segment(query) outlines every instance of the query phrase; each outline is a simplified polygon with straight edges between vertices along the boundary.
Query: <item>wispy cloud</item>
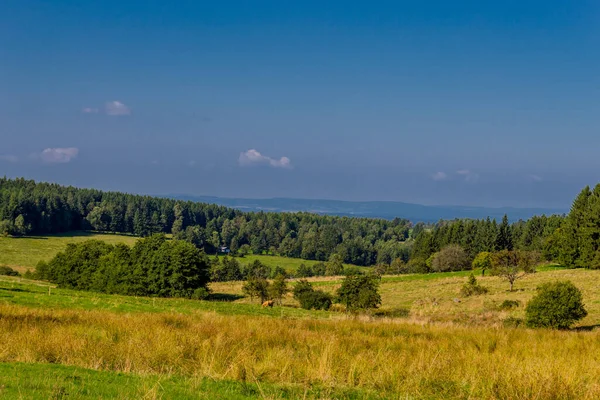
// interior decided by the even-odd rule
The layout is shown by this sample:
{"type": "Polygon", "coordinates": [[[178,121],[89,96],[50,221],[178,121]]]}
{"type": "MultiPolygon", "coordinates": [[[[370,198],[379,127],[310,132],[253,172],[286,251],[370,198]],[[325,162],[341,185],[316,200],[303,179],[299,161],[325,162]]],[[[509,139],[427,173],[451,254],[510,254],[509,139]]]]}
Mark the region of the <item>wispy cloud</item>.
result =
{"type": "Polygon", "coordinates": [[[116,100],[114,101],[110,101],[105,104],[105,113],[110,116],[119,116],[130,115],[131,113],[131,109],[127,106],[121,102],[116,100]]]}
{"type": "Polygon", "coordinates": [[[78,156],[79,152],[78,148],[71,147],[69,148],[46,148],[39,154],[35,156],[39,157],[43,162],[50,163],[67,163],[78,156]]]}
{"type": "Polygon", "coordinates": [[[448,177],[446,173],[441,171],[439,171],[431,175],[431,178],[435,181],[439,181],[446,180],[448,177]]]}
{"type": "Polygon", "coordinates": [[[131,110],[130,107],[121,102],[122,101],[115,100],[111,101],[107,101],[104,105],[105,106],[100,108],[96,107],[86,107],[81,110],[82,113],[87,114],[96,114],[100,113],[105,114],[109,116],[126,116],[131,114],[131,110]]]}
{"type": "Polygon", "coordinates": [[[240,166],[267,165],[268,165],[274,168],[283,168],[290,169],[292,168],[291,161],[288,157],[283,157],[276,159],[263,155],[255,149],[251,149],[241,153],[239,157],[238,162],[240,166]]]}
{"type": "Polygon", "coordinates": [[[528,176],[527,174],[527,178],[532,181],[539,182],[543,181],[543,178],[541,176],[533,174],[529,174],[528,176]]]}
{"type": "Polygon", "coordinates": [[[18,162],[19,158],[17,156],[13,155],[0,155],[0,161],[14,163],[18,162]]]}
{"type": "Polygon", "coordinates": [[[479,175],[468,169],[462,169],[457,171],[456,170],[456,174],[462,176],[466,182],[475,182],[479,179],[479,175]]]}

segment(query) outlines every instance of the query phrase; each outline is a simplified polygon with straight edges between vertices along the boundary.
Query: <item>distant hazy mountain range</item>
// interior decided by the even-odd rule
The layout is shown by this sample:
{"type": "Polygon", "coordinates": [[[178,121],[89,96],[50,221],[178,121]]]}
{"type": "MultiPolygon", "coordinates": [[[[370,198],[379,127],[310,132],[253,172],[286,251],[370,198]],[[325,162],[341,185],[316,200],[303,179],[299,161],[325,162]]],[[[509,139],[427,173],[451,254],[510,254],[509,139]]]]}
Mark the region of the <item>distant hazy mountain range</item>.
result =
{"type": "Polygon", "coordinates": [[[516,221],[520,219],[527,219],[535,215],[566,214],[568,209],[516,208],[510,207],[496,208],[457,206],[429,206],[399,202],[370,201],[364,202],[281,198],[259,199],[226,198],[207,196],[177,195],[164,196],[166,197],[222,205],[246,211],[295,212],[302,211],[330,215],[392,219],[396,217],[409,219],[414,222],[433,222],[443,219],[468,218],[479,219],[488,217],[500,220],[506,213],[511,221],[516,221]]]}

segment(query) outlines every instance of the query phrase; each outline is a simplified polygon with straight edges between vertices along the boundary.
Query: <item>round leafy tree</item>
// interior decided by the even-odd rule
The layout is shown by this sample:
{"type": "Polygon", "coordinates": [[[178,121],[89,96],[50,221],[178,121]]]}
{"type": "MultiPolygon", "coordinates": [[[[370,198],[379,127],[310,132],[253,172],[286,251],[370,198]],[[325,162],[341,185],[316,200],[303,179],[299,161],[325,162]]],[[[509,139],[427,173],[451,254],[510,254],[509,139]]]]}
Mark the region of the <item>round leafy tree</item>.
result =
{"type": "Polygon", "coordinates": [[[378,292],[380,278],[376,275],[351,275],[346,277],[342,282],[341,287],[337,290],[338,302],[346,306],[346,311],[355,313],[359,311],[378,307],[381,303],[381,298],[378,292]]]}
{"type": "Polygon", "coordinates": [[[559,281],[539,286],[537,295],[527,304],[526,311],[526,322],[528,327],[539,328],[567,329],[575,322],[585,317],[588,314],[584,307],[580,290],[569,281],[559,281]]]}

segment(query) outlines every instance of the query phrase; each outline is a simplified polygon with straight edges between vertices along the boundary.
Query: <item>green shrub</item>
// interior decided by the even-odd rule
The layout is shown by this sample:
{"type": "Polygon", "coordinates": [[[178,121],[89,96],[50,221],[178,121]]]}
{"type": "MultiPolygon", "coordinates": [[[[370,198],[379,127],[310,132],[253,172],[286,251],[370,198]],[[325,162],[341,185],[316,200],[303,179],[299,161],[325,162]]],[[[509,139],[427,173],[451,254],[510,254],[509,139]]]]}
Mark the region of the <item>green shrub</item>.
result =
{"type": "Polygon", "coordinates": [[[526,322],[528,327],[539,328],[567,329],[574,323],[588,315],[584,307],[580,290],[569,281],[556,281],[558,282],[544,284],[538,287],[538,292],[535,297],[530,300],[526,308],[526,322]]]}
{"type": "Polygon", "coordinates": [[[394,308],[392,309],[378,309],[374,311],[372,315],[375,317],[388,318],[405,318],[409,316],[410,314],[410,310],[406,308],[394,308]]]}
{"type": "Polygon", "coordinates": [[[17,271],[16,271],[10,267],[6,266],[0,266],[0,275],[11,276],[20,276],[19,272],[17,271]]]}
{"type": "Polygon", "coordinates": [[[210,294],[210,292],[208,289],[201,287],[203,288],[198,288],[194,290],[191,296],[192,299],[199,300],[203,300],[208,298],[210,294]]]}
{"type": "Polygon", "coordinates": [[[521,304],[518,300],[504,300],[500,305],[498,308],[501,310],[510,310],[514,308],[518,308],[521,304]]]}
{"type": "Polygon", "coordinates": [[[473,295],[477,295],[484,294],[488,292],[487,288],[479,285],[474,275],[470,274],[467,284],[466,282],[461,289],[461,296],[468,297],[473,295]]]}
{"type": "Polygon", "coordinates": [[[359,267],[355,266],[346,266],[343,271],[343,275],[347,276],[354,275],[362,275],[363,273],[359,267]]]}
{"type": "Polygon", "coordinates": [[[308,310],[312,309],[319,310],[327,310],[331,307],[332,301],[332,296],[329,294],[319,290],[313,290],[304,292],[299,296],[299,301],[302,308],[308,310]]]}
{"type": "Polygon", "coordinates": [[[503,326],[506,328],[517,328],[523,325],[523,319],[514,317],[511,316],[503,320],[503,326]]]}
{"type": "Polygon", "coordinates": [[[300,301],[300,297],[305,293],[314,291],[312,284],[304,279],[300,279],[296,284],[293,289],[293,296],[296,300],[300,301]]]}

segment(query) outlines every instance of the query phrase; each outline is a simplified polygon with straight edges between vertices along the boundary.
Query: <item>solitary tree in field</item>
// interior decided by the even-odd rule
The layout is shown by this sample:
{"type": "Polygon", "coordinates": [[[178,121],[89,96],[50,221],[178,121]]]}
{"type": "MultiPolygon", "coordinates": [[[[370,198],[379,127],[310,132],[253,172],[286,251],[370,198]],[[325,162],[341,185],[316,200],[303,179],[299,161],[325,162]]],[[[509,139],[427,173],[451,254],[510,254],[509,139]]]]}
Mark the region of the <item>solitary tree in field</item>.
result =
{"type": "Polygon", "coordinates": [[[490,270],[492,266],[492,260],[491,253],[487,252],[480,252],[475,258],[472,263],[472,268],[475,269],[481,269],[482,271],[482,276],[484,276],[486,270],[490,270]]]}
{"type": "Polygon", "coordinates": [[[510,285],[510,291],[513,291],[514,283],[517,280],[522,278],[528,274],[535,272],[535,267],[538,261],[537,255],[533,252],[503,250],[493,254],[492,259],[492,275],[499,276],[508,281],[510,285]]]}
{"type": "Polygon", "coordinates": [[[337,290],[338,302],[345,305],[347,312],[351,312],[355,313],[359,311],[378,307],[381,303],[381,297],[378,293],[380,277],[373,274],[367,275],[348,275],[342,282],[341,287],[337,290]]]}

